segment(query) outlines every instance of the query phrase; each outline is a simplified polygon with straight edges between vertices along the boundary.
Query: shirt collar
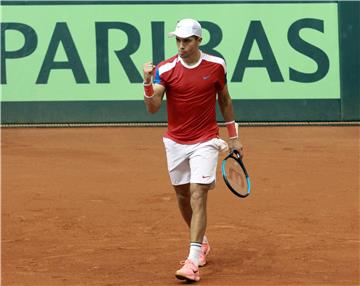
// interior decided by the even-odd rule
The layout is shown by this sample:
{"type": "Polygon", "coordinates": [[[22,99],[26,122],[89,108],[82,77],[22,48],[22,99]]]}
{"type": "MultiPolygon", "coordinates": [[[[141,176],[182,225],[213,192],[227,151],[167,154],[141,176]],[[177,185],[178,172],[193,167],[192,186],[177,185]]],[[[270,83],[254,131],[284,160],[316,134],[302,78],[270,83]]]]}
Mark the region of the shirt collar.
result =
{"type": "Polygon", "coordinates": [[[189,69],[193,69],[199,66],[201,63],[203,59],[203,54],[201,50],[200,51],[200,56],[199,61],[192,65],[188,65],[178,54],[178,61],[185,67],[189,69]]]}

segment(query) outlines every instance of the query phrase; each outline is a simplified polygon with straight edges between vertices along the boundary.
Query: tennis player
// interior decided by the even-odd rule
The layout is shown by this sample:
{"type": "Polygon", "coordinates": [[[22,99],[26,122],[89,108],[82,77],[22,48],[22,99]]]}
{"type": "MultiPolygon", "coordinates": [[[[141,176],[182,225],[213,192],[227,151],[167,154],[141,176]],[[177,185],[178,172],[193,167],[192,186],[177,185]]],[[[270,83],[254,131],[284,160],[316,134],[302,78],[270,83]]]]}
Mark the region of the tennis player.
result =
{"type": "Polygon", "coordinates": [[[219,152],[227,144],[219,138],[219,130],[216,120],[216,99],[218,102],[228,131],[228,147],[239,151],[243,156],[243,148],[238,136],[237,129],[235,124],[232,101],[228,91],[226,76],[226,65],[222,58],[203,53],[199,48],[202,40],[202,29],[200,23],[192,19],[183,19],[177,23],[175,31],[169,33],[169,37],[175,37],[178,50],[178,54],[160,63],[155,67],[151,62],[145,63],[143,68],[144,78],[144,100],[148,112],[153,113],[159,111],[164,95],[166,94],[168,121],[168,128],[163,139],[166,152],[169,175],[177,196],[178,205],[183,218],[189,227],[190,235],[190,249],[187,259],[183,262],[181,268],[174,273],[178,279],[192,281],[200,281],[199,267],[206,265],[206,257],[209,253],[210,246],[205,233],[207,222],[207,192],[215,186],[216,170],[219,152]]]}

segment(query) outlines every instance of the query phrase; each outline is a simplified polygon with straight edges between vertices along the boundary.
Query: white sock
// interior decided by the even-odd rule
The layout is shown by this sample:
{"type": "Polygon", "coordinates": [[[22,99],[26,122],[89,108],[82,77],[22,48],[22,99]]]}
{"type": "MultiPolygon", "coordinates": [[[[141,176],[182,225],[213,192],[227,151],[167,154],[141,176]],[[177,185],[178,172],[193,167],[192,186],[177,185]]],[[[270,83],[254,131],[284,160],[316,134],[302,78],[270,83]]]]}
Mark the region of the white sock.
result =
{"type": "Polygon", "coordinates": [[[189,259],[197,266],[199,265],[199,261],[201,250],[201,244],[199,243],[190,243],[190,251],[188,256],[188,260],[189,259]]]}

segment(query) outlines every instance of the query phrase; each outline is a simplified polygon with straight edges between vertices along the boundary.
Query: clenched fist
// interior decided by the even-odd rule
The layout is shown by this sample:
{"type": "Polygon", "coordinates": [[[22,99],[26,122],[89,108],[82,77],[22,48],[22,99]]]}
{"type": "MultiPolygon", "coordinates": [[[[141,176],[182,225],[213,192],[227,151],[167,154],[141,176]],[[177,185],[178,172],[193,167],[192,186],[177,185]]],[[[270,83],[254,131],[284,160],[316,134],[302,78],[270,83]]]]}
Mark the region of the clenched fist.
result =
{"type": "Polygon", "coordinates": [[[145,63],[143,66],[144,82],[146,83],[150,83],[151,81],[151,79],[153,75],[155,67],[152,62],[148,62],[149,63],[145,63]]]}

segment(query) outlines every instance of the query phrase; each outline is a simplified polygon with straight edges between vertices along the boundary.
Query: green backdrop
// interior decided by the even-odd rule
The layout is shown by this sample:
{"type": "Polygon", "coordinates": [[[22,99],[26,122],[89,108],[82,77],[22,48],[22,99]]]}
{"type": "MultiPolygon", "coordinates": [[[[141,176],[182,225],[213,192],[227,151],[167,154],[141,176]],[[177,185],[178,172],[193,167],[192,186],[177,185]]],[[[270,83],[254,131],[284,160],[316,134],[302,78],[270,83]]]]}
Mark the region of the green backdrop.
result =
{"type": "Polygon", "coordinates": [[[165,107],[156,115],[146,114],[142,98],[141,70],[143,62],[151,60],[156,63],[175,54],[176,50],[174,39],[168,38],[167,33],[173,30],[177,20],[187,17],[198,19],[204,28],[203,51],[224,57],[226,61],[229,89],[234,101],[236,119],[240,121],[322,121],[359,120],[359,27],[360,7],[359,2],[298,2],[294,3],[276,2],[250,2],[201,4],[190,2],[153,2],[146,4],[139,2],[83,2],[3,1],[1,25],[1,97],[2,123],[58,123],[109,122],[166,122],[165,107]]]}

